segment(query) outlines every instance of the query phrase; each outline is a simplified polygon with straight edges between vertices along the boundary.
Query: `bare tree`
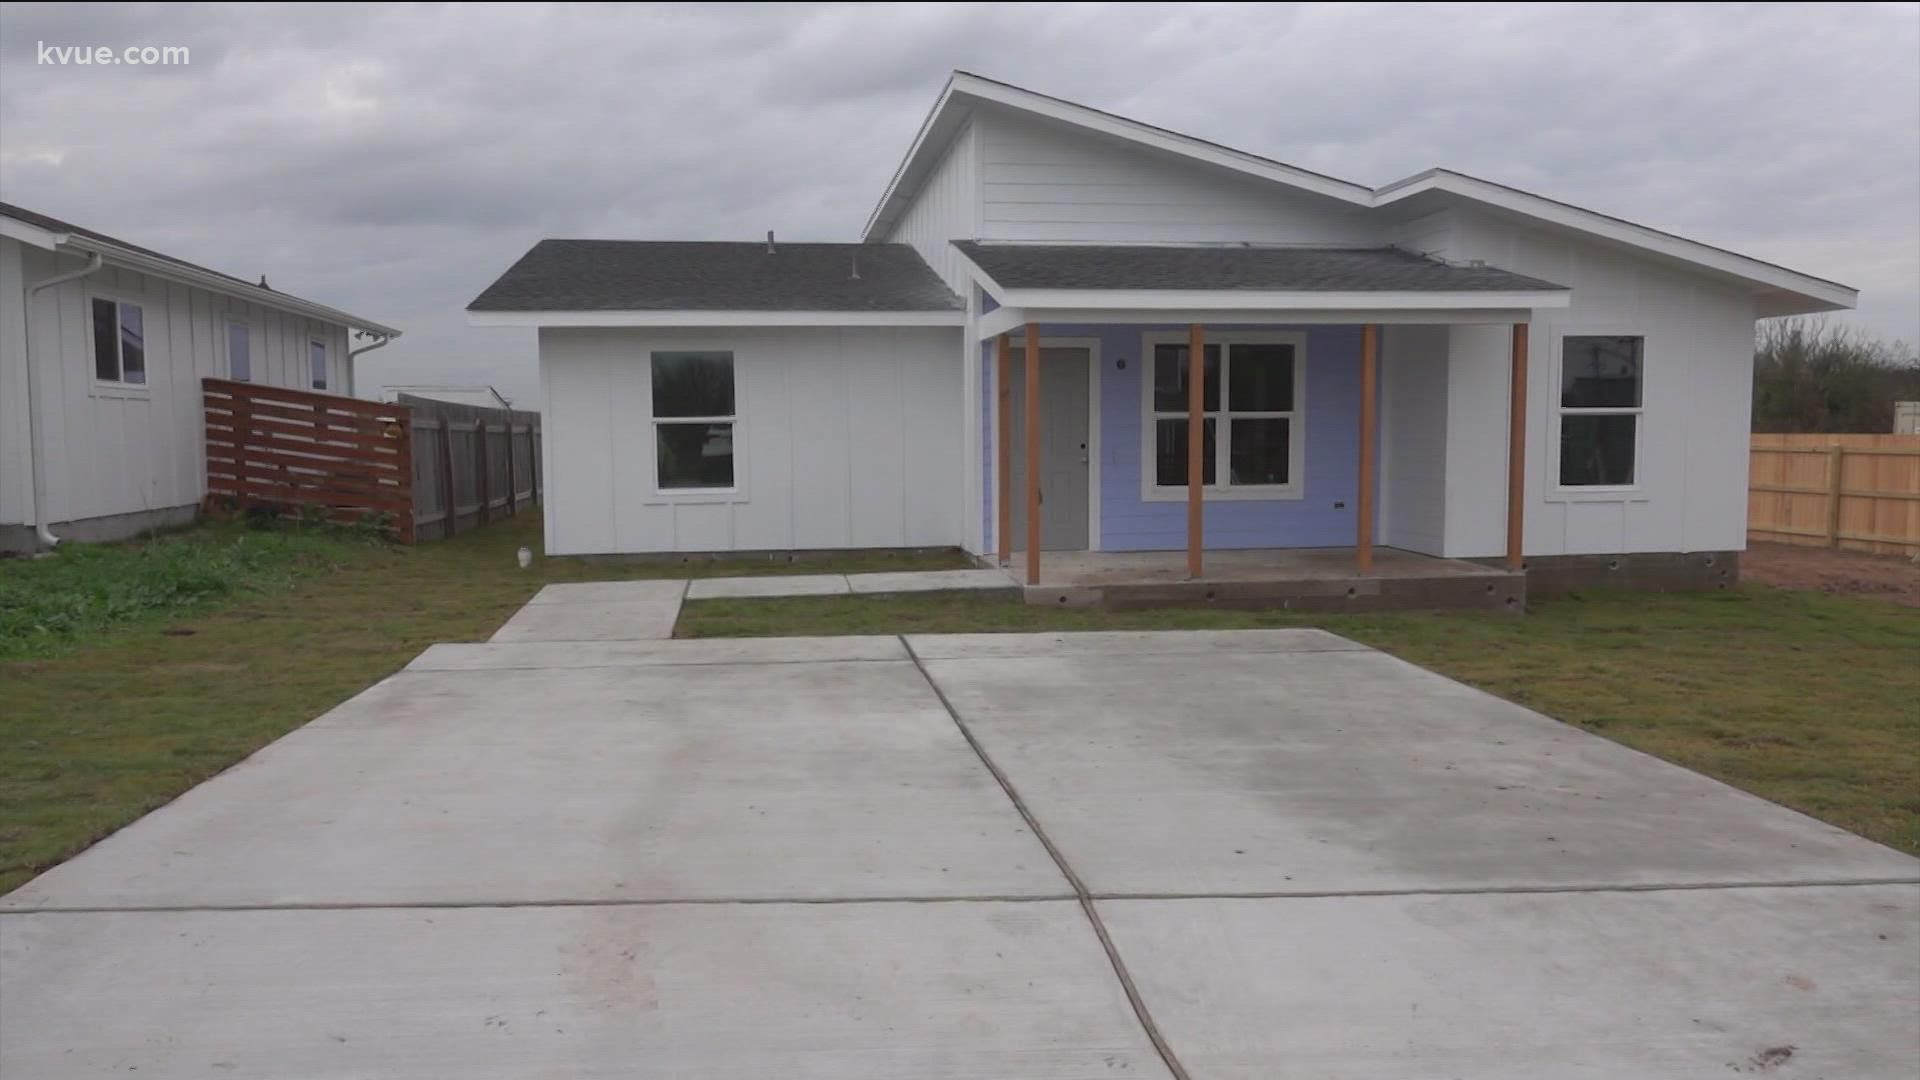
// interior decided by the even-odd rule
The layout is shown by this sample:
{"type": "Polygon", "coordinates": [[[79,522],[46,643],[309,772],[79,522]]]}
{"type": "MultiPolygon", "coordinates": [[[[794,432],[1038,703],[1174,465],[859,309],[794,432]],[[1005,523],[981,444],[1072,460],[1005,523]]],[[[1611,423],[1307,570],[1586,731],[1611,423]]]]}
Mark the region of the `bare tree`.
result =
{"type": "Polygon", "coordinates": [[[1920,363],[1905,343],[1880,341],[1862,332],[1813,316],[1762,321],[1757,336],[1753,398],[1753,431],[1762,432],[1891,432],[1895,400],[1920,400],[1920,363]]]}

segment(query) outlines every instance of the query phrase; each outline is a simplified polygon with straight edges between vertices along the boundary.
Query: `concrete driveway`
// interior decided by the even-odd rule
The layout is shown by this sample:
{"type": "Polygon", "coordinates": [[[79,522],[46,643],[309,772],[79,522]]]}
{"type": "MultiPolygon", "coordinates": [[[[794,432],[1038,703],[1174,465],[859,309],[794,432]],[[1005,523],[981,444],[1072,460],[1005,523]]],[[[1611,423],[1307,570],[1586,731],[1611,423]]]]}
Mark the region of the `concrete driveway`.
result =
{"type": "Polygon", "coordinates": [[[495,644],[434,646],[412,666],[0,901],[0,1075],[187,1077],[1229,1078],[1912,1077],[1920,1068],[1920,862],[1316,630],[623,642],[607,596],[580,589],[579,641],[558,597],[495,644]]]}

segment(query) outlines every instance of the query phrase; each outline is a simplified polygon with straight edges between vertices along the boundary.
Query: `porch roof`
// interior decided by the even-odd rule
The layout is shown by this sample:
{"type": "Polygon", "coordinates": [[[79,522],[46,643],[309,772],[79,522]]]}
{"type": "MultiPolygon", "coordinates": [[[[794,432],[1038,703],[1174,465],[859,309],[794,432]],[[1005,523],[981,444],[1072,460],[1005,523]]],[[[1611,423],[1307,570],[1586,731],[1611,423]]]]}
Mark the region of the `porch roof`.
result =
{"type": "Polygon", "coordinates": [[[1567,307],[1572,291],[1565,286],[1485,265],[1458,266],[1395,248],[1206,245],[1029,244],[952,241],[969,263],[975,279],[1000,306],[980,320],[980,336],[992,337],[1022,323],[1186,323],[1283,322],[1312,323],[1467,322],[1507,323],[1528,321],[1534,309],[1567,307]]]}

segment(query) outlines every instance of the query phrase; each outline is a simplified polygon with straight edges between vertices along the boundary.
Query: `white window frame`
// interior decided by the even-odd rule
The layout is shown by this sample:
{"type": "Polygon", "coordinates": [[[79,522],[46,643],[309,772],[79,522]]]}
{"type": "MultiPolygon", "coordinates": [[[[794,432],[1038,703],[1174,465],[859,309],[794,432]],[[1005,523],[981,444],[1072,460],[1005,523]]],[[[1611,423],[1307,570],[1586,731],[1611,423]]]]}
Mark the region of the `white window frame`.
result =
{"type": "Polygon", "coordinates": [[[332,351],[327,341],[319,336],[308,336],[309,347],[306,358],[306,370],[302,388],[314,392],[332,392],[332,374],[331,369],[332,351]],[[313,351],[316,346],[320,350],[324,377],[324,385],[318,386],[313,385],[313,351]]]}
{"type": "Polygon", "coordinates": [[[742,377],[741,352],[738,348],[703,344],[689,344],[649,348],[646,355],[646,380],[644,401],[649,419],[645,453],[650,495],[646,502],[651,505],[743,502],[746,497],[745,381],[742,377]],[[734,411],[731,415],[659,417],[653,414],[653,362],[655,355],[663,353],[724,353],[729,357],[733,381],[734,411]],[[727,423],[732,426],[733,485],[725,487],[660,487],[658,460],[658,427],[663,424],[727,423]]]}
{"type": "Polygon", "coordinates": [[[94,396],[140,398],[149,397],[154,376],[154,360],[151,331],[148,317],[153,306],[144,295],[131,291],[95,286],[88,289],[84,314],[87,370],[89,374],[89,393],[94,396]],[[124,358],[119,351],[119,307],[123,303],[141,309],[142,332],[148,344],[145,350],[145,383],[129,383],[124,381],[124,358]],[[97,299],[115,304],[116,358],[121,379],[105,380],[98,377],[96,366],[96,337],[93,318],[93,302],[97,299]]]}
{"type": "Polygon", "coordinates": [[[257,336],[253,322],[244,316],[229,314],[223,321],[226,332],[223,336],[222,343],[229,380],[255,383],[259,382],[257,366],[254,362],[255,345],[257,336]],[[232,330],[237,327],[245,331],[248,344],[249,373],[245,379],[241,378],[235,374],[231,347],[232,341],[232,330]]]}
{"type": "MultiPolygon", "coordinates": [[[[1307,335],[1300,331],[1208,331],[1204,344],[1222,346],[1219,410],[1204,415],[1217,418],[1215,436],[1216,483],[1203,486],[1202,501],[1283,501],[1304,499],[1306,406],[1307,335]],[[1293,411],[1234,412],[1228,409],[1232,347],[1236,345],[1290,345],[1294,352],[1293,411]],[[1284,418],[1289,420],[1289,481],[1281,485],[1233,485],[1225,481],[1230,474],[1231,422],[1236,416],[1248,419],[1284,418]]],[[[1188,332],[1163,332],[1144,333],[1140,353],[1141,474],[1140,479],[1141,499],[1148,502],[1185,501],[1187,486],[1162,486],[1157,483],[1157,419],[1186,417],[1186,411],[1159,413],[1154,408],[1154,369],[1156,345],[1189,345],[1188,332]]]]}
{"type": "Polygon", "coordinates": [[[1551,335],[1552,376],[1548,384],[1548,440],[1545,457],[1549,500],[1559,502],[1613,502],[1634,501],[1643,494],[1647,415],[1651,382],[1653,337],[1642,329],[1603,326],[1555,328],[1551,335]],[[1594,408],[1562,406],[1566,339],[1579,337],[1633,337],[1641,340],[1640,404],[1635,407],[1594,408]],[[1635,417],[1633,456],[1633,483],[1626,485],[1565,485],[1561,475],[1561,446],[1563,419],[1569,415],[1627,415],[1635,417]]]}

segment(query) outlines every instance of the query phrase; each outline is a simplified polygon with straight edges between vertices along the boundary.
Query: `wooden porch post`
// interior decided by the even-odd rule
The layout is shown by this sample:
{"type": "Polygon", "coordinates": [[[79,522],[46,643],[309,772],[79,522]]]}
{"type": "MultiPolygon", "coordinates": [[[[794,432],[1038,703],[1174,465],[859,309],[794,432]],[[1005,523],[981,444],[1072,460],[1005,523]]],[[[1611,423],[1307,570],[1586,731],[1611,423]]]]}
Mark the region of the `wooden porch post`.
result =
{"type": "Polygon", "coordinates": [[[1362,329],[1359,441],[1359,467],[1356,530],[1356,570],[1361,573],[1370,572],[1373,562],[1376,471],[1379,326],[1367,323],[1362,329]]]}
{"type": "Polygon", "coordinates": [[[1508,465],[1506,568],[1517,572],[1524,566],[1523,545],[1527,396],[1529,323],[1516,323],[1512,325],[1508,465]]]}
{"type": "Polygon", "coordinates": [[[1190,579],[1203,577],[1203,490],[1205,345],[1203,326],[1190,323],[1189,359],[1187,507],[1188,565],[1190,579]]]}
{"type": "Polygon", "coordinates": [[[1040,383],[1039,374],[1040,352],[1039,327],[1037,323],[1026,323],[1025,328],[1025,396],[1024,407],[1025,439],[1026,579],[1028,585],[1038,585],[1040,581],[1040,555],[1041,533],[1040,506],[1040,383]]]}
{"type": "Polygon", "coordinates": [[[1012,543],[1011,442],[1011,335],[1003,334],[997,338],[994,382],[996,403],[996,467],[995,482],[997,551],[999,564],[1004,567],[1010,564],[1012,543]]]}

